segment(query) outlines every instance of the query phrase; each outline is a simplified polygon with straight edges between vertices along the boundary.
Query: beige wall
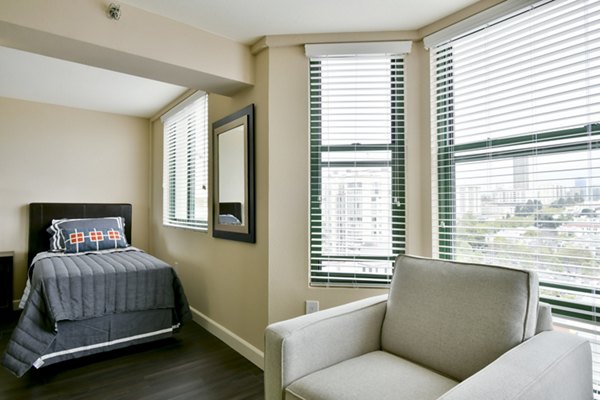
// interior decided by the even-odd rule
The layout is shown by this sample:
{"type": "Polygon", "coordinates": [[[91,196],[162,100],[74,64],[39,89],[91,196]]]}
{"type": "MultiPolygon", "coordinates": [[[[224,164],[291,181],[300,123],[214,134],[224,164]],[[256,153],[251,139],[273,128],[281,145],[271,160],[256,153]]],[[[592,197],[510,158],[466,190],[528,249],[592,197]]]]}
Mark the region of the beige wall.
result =
{"type": "Polygon", "coordinates": [[[3,98],[0,98],[0,225],[0,251],[15,251],[14,288],[15,300],[21,296],[26,278],[28,215],[27,204],[33,202],[124,202],[133,204],[133,244],[144,249],[148,247],[148,234],[149,130],[148,121],[144,119],[3,98]]]}
{"type": "MultiPolygon", "coordinates": [[[[158,119],[153,124],[152,155],[152,253],[177,266],[192,307],[206,317],[226,328],[259,349],[263,349],[263,332],[266,324],[304,314],[304,300],[318,300],[322,309],[386,292],[380,289],[334,288],[310,287],[308,273],[309,145],[308,128],[308,63],[302,46],[268,48],[256,56],[257,83],[253,89],[244,91],[231,98],[215,95],[209,97],[210,122],[214,121],[252,102],[256,104],[257,244],[250,244],[212,238],[212,234],[162,226],[162,125],[158,119]]],[[[407,111],[407,145],[410,149],[408,160],[408,207],[412,214],[408,219],[409,253],[426,255],[431,232],[421,222],[430,210],[428,192],[429,175],[428,134],[422,130],[429,120],[422,121],[421,98],[429,92],[422,81],[429,77],[421,62],[427,62],[427,55],[418,44],[407,61],[407,95],[410,99],[407,111]]]]}
{"type": "MultiPolygon", "coordinates": [[[[182,281],[191,306],[195,314],[223,327],[258,349],[263,349],[263,334],[267,321],[267,293],[268,215],[268,132],[267,73],[268,53],[264,52],[256,56],[256,84],[254,88],[243,91],[230,98],[217,95],[209,95],[209,119],[211,123],[251,103],[255,104],[256,121],[255,125],[256,167],[256,244],[213,238],[211,232],[203,232],[167,227],[162,226],[162,189],[163,129],[160,120],[153,122],[152,157],[152,217],[151,221],[152,253],[174,265],[182,281]]],[[[209,196],[212,196],[212,185],[209,185],[209,196]]]]}
{"type": "MultiPolygon", "coordinates": [[[[308,62],[302,46],[268,48],[269,59],[269,323],[304,314],[305,300],[318,300],[322,309],[386,292],[380,289],[311,287],[309,281],[309,246],[308,241],[309,191],[308,62]]],[[[431,231],[424,222],[430,212],[429,187],[429,122],[428,111],[423,109],[422,96],[428,94],[427,69],[428,56],[420,43],[416,43],[411,54],[407,56],[406,71],[406,84],[407,198],[407,253],[426,256],[430,251],[431,231]]]]}
{"type": "Polygon", "coordinates": [[[406,133],[406,187],[407,207],[406,211],[407,229],[407,246],[406,250],[408,254],[430,257],[432,244],[431,169],[430,112],[429,61],[429,52],[424,49],[422,41],[414,41],[410,54],[406,58],[405,69],[406,101],[405,105],[406,133]]]}

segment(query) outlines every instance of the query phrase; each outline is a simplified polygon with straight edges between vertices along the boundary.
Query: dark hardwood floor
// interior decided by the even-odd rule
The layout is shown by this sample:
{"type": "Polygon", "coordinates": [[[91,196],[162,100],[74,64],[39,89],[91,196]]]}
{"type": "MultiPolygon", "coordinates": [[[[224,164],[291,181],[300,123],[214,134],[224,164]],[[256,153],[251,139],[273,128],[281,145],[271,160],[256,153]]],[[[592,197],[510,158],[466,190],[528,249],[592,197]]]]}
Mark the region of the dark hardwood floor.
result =
{"type": "MultiPolygon", "coordinates": [[[[263,373],[260,369],[195,323],[189,321],[173,338],[64,362],[36,370],[32,369],[21,378],[17,378],[4,368],[0,366],[0,400],[51,400],[90,399],[125,400],[135,399],[154,400],[174,399],[178,400],[197,399],[207,400],[264,399],[263,373]]],[[[0,324],[0,354],[3,354],[15,322],[7,321],[0,324]]]]}

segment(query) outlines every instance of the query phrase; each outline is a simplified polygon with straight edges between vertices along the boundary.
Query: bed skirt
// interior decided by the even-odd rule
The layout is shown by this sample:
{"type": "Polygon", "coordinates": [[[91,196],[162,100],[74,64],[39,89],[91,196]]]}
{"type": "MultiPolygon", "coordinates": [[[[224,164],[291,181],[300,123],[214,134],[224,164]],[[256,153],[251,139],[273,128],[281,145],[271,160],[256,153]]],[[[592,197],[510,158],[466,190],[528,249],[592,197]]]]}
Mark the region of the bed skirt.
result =
{"type": "Polygon", "coordinates": [[[173,325],[173,311],[169,309],[158,309],[114,314],[86,320],[74,321],[62,321],[58,323],[58,333],[55,340],[50,347],[32,366],[38,368],[71,359],[126,347],[133,345],[170,337],[179,325],[173,325]]]}

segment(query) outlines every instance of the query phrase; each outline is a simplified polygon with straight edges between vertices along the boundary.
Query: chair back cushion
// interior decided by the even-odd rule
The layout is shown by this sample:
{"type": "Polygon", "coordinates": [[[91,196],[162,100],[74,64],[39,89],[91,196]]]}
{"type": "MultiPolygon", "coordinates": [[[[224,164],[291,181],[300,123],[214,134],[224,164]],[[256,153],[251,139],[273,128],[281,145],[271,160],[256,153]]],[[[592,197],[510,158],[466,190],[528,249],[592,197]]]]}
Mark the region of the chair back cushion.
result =
{"type": "Polygon", "coordinates": [[[535,334],[538,303],[538,281],[535,272],[494,266],[463,263],[404,256],[399,256],[396,261],[385,318],[382,329],[382,349],[442,373],[451,378],[462,381],[478,371],[507,351],[535,334]]]}

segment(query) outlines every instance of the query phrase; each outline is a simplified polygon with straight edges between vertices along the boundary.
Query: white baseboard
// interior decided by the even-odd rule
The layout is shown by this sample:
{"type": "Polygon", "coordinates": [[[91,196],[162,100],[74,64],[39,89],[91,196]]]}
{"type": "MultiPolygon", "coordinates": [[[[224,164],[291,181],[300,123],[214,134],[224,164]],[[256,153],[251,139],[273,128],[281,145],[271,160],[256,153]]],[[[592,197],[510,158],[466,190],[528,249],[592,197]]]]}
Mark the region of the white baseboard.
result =
{"type": "Polygon", "coordinates": [[[264,353],[254,346],[226,328],[192,307],[190,307],[193,317],[193,321],[198,324],[221,340],[244,357],[260,368],[264,370],[264,353]]]}

